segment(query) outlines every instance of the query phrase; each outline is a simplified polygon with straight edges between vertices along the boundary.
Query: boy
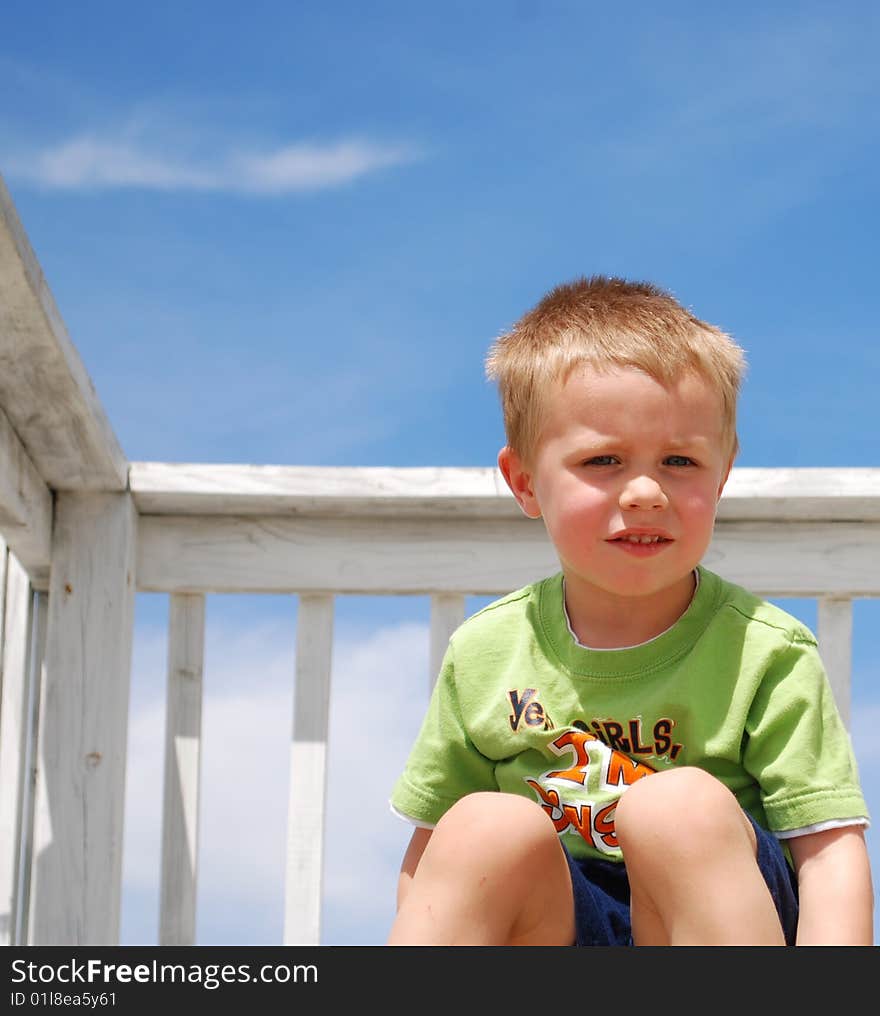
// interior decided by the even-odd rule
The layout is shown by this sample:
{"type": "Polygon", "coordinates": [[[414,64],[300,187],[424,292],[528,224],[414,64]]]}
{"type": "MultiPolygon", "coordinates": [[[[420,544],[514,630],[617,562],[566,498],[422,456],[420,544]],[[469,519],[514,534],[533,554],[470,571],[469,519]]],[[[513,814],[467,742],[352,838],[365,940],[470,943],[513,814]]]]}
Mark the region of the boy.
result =
{"type": "Polygon", "coordinates": [[[392,794],[392,808],[416,826],[401,867],[397,912],[388,944],[567,944],[591,945],[872,943],[873,892],[863,831],[869,819],[847,733],[836,710],[812,634],[795,619],[700,566],[712,535],[716,508],[737,451],[736,406],[745,355],[729,336],[696,318],[654,285],[597,276],[557,287],[494,344],[487,361],[488,375],[499,383],[507,441],[498,464],[523,513],[543,520],[561,563],[561,573],[500,599],[468,619],[453,635],[420,734],[392,794]]]}

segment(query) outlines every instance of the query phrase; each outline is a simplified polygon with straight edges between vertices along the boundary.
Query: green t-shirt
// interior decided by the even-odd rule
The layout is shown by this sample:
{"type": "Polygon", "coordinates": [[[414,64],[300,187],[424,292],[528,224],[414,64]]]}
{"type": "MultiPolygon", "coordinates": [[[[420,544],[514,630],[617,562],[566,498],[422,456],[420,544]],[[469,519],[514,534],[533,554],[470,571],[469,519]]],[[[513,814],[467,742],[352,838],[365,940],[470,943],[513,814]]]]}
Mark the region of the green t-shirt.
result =
{"type": "Polygon", "coordinates": [[[677,766],[697,766],[719,778],[760,825],[780,834],[825,822],[868,818],[849,735],[839,716],[812,632],[785,612],[700,567],[698,588],[689,607],[673,627],[645,644],[625,649],[597,650],[581,646],[571,634],[564,610],[562,573],[508,595],[471,616],[453,633],[421,730],[391,796],[392,809],[418,824],[433,825],[455,801],[473,791],[499,790],[526,795],[545,807],[572,856],[621,858],[612,820],[619,795],[636,779],[677,766]]]}

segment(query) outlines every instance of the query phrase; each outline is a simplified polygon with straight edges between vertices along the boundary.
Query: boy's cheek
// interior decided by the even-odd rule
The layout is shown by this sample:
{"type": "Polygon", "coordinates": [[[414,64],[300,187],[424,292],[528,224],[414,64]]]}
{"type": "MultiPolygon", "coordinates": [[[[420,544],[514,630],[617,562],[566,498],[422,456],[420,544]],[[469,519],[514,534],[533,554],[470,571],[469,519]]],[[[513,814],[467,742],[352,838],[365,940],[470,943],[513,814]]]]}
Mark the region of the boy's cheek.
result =
{"type": "Polygon", "coordinates": [[[582,501],[561,504],[556,504],[551,511],[545,508],[544,515],[545,523],[552,539],[557,543],[573,543],[583,545],[585,538],[607,536],[611,529],[611,523],[607,512],[602,511],[600,507],[594,504],[586,504],[582,501]]]}
{"type": "Polygon", "coordinates": [[[682,496],[678,498],[678,504],[679,512],[693,518],[713,516],[717,508],[718,499],[715,484],[704,484],[689,491],[682,496]]]}

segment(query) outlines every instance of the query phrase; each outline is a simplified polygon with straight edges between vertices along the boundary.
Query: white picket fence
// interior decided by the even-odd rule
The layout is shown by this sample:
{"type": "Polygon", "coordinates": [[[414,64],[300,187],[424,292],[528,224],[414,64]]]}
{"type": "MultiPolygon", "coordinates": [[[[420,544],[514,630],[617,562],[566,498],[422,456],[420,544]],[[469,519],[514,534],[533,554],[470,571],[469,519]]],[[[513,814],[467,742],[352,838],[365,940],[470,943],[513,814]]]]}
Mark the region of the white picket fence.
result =
{"type": "MultiPolygon", "coordinates": [[[[160,944],[189,944],[195,940],[205,600],[209,592],[286,593],[299,596],[291,740],[284,943],[320,943],[325,782],[334,610],[336,594],[426,594],[431,597],[430,672],[434,674],[450,633],[464,616],[466,595],[500,595],[558,568],[541,523],[522,518],[495,468],[353,469],[127,463],[58,313],[8,194],[0,179],[0,853],[0,942],[8,944],[99,945],[119,942],[128,710],[135,593],[144,590],[170,594],[163,822],[160,871],[160,944]]],[[[880,469],[735,469],[726,490],[706,565],[768,597],[817,597],[820,646],[844,717],[849,715],[853,598],[880,596],[880,469]]]]}

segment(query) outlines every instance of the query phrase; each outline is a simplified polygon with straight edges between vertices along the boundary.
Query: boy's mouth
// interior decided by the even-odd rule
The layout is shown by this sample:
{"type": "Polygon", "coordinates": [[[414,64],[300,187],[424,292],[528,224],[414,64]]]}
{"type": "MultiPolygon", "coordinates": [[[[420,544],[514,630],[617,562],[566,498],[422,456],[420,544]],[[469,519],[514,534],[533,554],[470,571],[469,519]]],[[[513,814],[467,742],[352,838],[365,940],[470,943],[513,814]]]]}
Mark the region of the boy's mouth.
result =
{"type": "Polygon", "coordinates": [[[650,556],[659,552],[675,540],[668,533],[661,531],[649,531],[625,530],[609,538],[608,542],[617,546],[623,551],[631,555],[642,556],[650,556]]]}
{"type": "Polygon", "coordinates": [[[650,544],[671,542],[670,538],[657,534],[652,535],[636,534],[628,534],[612,538],[610,542],[623,542],[637,544],[650,544]]]}

